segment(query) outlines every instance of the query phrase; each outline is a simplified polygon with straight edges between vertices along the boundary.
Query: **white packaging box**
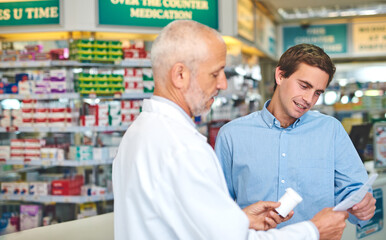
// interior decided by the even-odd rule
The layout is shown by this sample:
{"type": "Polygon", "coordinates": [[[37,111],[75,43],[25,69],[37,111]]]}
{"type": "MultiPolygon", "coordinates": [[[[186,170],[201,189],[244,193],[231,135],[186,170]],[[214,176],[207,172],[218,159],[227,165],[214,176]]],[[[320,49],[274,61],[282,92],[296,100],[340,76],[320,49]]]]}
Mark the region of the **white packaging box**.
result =
{"type": "Polygon", "coordinates": [[[18,84],[19,91],[18,93],[22,95],[29,95],[34,93],[35,91],[35,86],[34,81],[20,81],[18,84]]]}
{"type": "Polygon", "coordinates": [[[97,110],[96,116],[101,117],[107,116],[108,114],[109,109],[109,105],[105,102],[103,102],[99,104],[96,107],[96,112],[97,110]]]}
{"type": "Polygon", "coordinates": [[[95,126],[96,124],[96,117],[93,115],[84,115],[86,116],[81,116],[81,120],[80,122],[81,126],[95,126]]]}
{"type": "Polygon", "coordinates": [[[16,184],[15,182],[2,182],[1,185],[1,193],[7,195],[13,195],[15,190],[16,184]]]}
{"type": "Polygon", "coordinates": [[[93,160],[93,147],[91,146],[70,146],[69,152],[68,154],[68,158],[72,160],[82,161],[86,161],[93,160]]]}
{"type": "Polygon", "coordinates": [[[141,81],[126,81],[125,79],[124,84],[126,94],[127,93],[143,93],[144,89],[143,83],[142,79],[141,81]]]}
{"type": "Polygon", "coordinates": [[[132,108],[128,109],[122,109],[121,114],[121,115],[136,114],[138,115],[140,112],[139,107],[138,109],[132,108]]]}
{"type": "Polygon", "coordinates": [[[109,117],[107,116],[102,116],[104,117],[99,117],[98,120],[97,126],[108,126],[109,124],[109,117]]]}
{"type": "Polygon", "coordinates": [[[24,140],[22,139],[11,139],[11,147],[19,147],[23,148],[24,146],[24,140]]]}
{"type": "Polygon", "coordinates": [[[94,147],[93,150],[93,159],[97,161],[101,161],[108,160],[109,158],[109,149],[106,147],[94,147]]]}
{"type": "Polygon", "coordinates": [[[46,182],[29,182],[29,187],[28,191],[29,195],[33,195],[44,196],[50,195],[50,183],[46,182]]]}
{"type": "Polygon", "coordinates": [[[67,87],[67,83],[64,81],[50,81],[50,87],[51,93],[62,93],[66,92],[67,87]]]}
{"type": "Polygon", "coordinates": [[[14,194],[24,196],[28,195],[29,191],[29,184],[26,182],[17,182],[15,185],[15,189],[14,194]]]}
{"type": "Polygon", "coordinates": [[[0,159],[8,160],[10,157],[10,146],[0,146],[0,159]]]}
{"type": "Polygon", "coordinates": [[[118,116],[110,116],[109,119],[109,125],[112,126],[120,126],[122,123],[122,119],[120,115],[118,116]]]}
{"type": "Polygon", "coordinates": [[[81,187],[81,195],[84,196],[88,196],[105,195],[106,193],[106,189],[107,188],[94,185],[85,185],[81,187]]]}
{"type": "Polygon", "coordinates": [[[121,103],[118,101],[112,101],[110,102],[109,103],[109,113],[110,117],[112,115],[119,115],[121,110],[121,103]]]}
{"type": "Polygon", "coordinates": [[[64,69],[51,69],[49,72],[50,78],[55,78],[59,81],[62,80],[62,81],[66,80],[66,70],[64,69]]]}
{"type": "Polygon", "coordinates": [[[24,139],[24,147],[29,148],[40,148],[42,144],[40,139],[24,139]]]}
{"type": "Polygon", "coordinates": [[[20,205],[20,229],[21,231],[41,226],[42,213],[41,208],[39,205],[20,205]]]}
{"type": "Polygon", "coordinates": [[[56,158],[57,154],[57,148],[42,148],[40,149],[41,153],[41,157],[43,160],[47,160],[56,158]]]}

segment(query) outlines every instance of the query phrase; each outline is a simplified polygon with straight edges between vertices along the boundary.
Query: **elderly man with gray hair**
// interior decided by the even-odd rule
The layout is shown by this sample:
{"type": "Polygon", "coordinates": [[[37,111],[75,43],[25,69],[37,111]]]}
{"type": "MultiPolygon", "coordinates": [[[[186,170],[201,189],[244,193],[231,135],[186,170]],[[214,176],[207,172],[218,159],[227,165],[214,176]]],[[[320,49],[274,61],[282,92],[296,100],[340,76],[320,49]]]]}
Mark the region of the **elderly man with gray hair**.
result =
{"type": "Polygon", "coordinates": [[[220,35],[214,30],[197,22],[186,20],[180,20],[171,23],[163,29],[153,44],[151,55],[155,85],[154,96],[150,99],[144,100],[142,112],[125,133],[113,164],[114,208],[114,232],[116,240],[131,239],[285,239],[339,239],[345,226],[346,212],[333,212],[331,208],[324,209],[314,216],[312,220],[290,225],[279,230],[275,229],[276,225],[292,217],[293,211],[287,219],[281,217],[273,210],[281,204],[277,202],[259,202],[242,209],[230,198],[222,170],[214,151],[195,127],[192,117],[204,114],[209,111],[215,97],[220,90],[226,89],[227,83],[224,71],[226,60],[226,46],[220,35]]]}

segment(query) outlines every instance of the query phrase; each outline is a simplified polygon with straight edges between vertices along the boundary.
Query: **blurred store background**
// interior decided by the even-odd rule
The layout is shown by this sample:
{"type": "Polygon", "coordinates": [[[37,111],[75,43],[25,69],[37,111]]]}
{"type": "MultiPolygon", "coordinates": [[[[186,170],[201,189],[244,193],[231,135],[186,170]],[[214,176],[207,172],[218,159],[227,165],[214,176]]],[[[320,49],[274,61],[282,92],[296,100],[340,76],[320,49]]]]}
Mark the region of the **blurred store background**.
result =
{"type": "Polygon", "coordinates": [[[111,178],[111,164],[123,133],[140,112],[142,100],[151,97],[154,86],[150,60],[151,45],[161,28],[174,19],[193,19],[216,29],[222,34],[228,49],[226,73],[229,87],[218,95],[209,114],[194,119],[200,131],[208,137],[208,142],[213,146],[219,128],[228,121],[260,109],[273,94],[274,72],[279,56],[289,47],[299,43],[312,43],[324,48],[336,65],[337,71],[333,80],[316,105],[314,110],[333,116],[340,120],[356,146],[364,162],[375,162],[377,169],[383,169],[386,164],[386,1],[382,0],[263,0],[183,0],[179,1],[93,0],[62,0],[24,1],[0,0],[0,180],[1,184],[0,203],[0,235],[44,225],[77,219],[114,211],[111,178]]]}

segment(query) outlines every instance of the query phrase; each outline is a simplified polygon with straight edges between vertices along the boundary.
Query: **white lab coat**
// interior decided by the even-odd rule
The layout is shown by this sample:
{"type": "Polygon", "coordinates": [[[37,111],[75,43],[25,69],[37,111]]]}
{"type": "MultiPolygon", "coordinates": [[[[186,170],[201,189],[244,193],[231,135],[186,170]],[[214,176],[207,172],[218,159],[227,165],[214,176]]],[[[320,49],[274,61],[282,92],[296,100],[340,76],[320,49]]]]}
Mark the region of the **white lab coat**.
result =
{"type": "Polygon", "coordinates": [[[215,240],[244,239],[318,239],[318,233],[315,226],[310,222],[303,222],[283,228],[279,230],[275,229],[265,232],[248,229],[249,223],[247,216],[229,196],[224,177],[216,156],[212,148],[207,144],[206,138],[199,133],[192,124],[176,106],[157,100],[151,99],[144,101],[142,112],[137,119],[129,128],[123,138],[113,165],[114,211],[114,234],[116,240],[136,239],[195,239],[211,239],[215,240]]]}

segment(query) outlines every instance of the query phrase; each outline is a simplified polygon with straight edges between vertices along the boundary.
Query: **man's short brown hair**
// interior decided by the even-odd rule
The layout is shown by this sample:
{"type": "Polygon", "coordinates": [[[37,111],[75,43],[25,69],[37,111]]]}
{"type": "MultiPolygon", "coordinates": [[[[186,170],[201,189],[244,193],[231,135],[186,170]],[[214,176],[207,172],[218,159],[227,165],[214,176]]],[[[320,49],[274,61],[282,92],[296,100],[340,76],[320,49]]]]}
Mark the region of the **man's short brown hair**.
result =
{"type": "MultiPolygon", "coordinates": [[[[316,67],[327,73],[329,75],[329,79],[326,88],[332,80],[334,74],[336,69],[329,56],[325,53],[323,49],[315,45],[311,44],[307,44],[303,43],[304,44],[299,44],[292,47],[285,51],[281,57],[277,66],[281,70],[283,71],[283,77],[286,78],[290,77],[299,67],[300,63],[304,63],[310,66],[316,67]]],[[[276,88],[276,80],[275,82],[275,90],[276,88]]]]}

